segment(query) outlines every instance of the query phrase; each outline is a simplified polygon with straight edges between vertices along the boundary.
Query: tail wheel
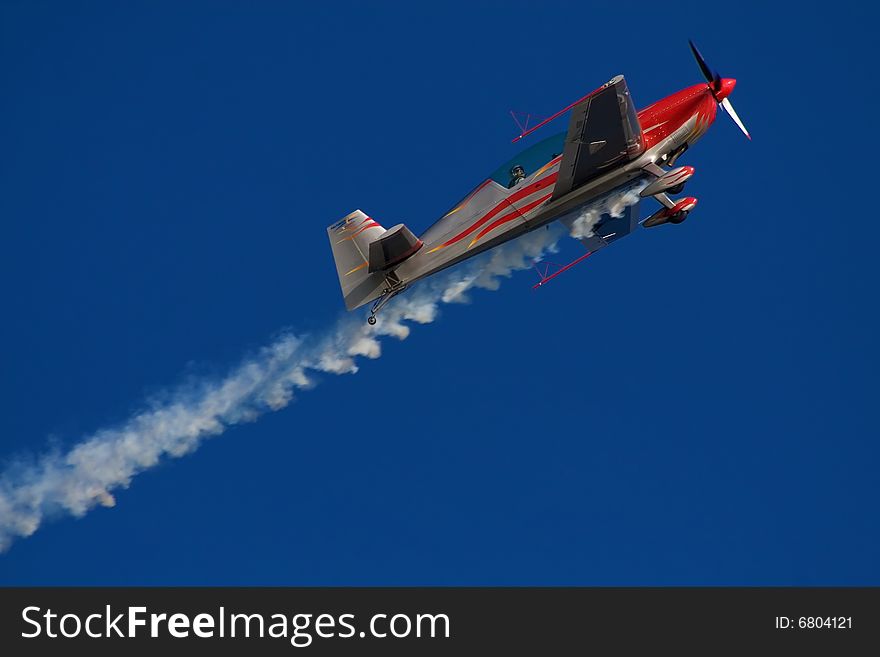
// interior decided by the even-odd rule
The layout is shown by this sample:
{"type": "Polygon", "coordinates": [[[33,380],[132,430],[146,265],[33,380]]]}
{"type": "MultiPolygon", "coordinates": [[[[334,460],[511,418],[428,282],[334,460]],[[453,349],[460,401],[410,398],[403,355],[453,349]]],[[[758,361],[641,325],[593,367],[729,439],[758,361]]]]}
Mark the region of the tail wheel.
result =
{"type": "Polygon", "coordinates": [[[688,213],[687,211],[679,211],[669,217],[668,221],[669,223],[678,224],[682,223],[687,217],[688,213]]]}
{"type": "Polygon", "coordinates": [[[369,316],[367,320],[369,325],[375,325],[377,321],[376,317],[371,315],[372,316],[369,316]]]}

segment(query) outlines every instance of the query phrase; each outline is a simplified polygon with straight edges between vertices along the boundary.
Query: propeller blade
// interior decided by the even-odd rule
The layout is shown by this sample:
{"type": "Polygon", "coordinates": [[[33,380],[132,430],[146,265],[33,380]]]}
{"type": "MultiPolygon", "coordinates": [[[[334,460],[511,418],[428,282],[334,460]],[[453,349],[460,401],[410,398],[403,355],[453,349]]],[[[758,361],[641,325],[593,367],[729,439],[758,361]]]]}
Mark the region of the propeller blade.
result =
{"type": "Polygon", "coordinates": [[[715,87],[720,80],[720,78],[717,73],[714,73],[708,65],[692,40],[689,40],[689,44],[693,55],[699,66],[706,80],[715,87]]]}
{"type": "Polygon", "coordinates": [[[728,98],[724,98],[719,105],[729,114],[732,119],[749,140],[751,140],[750,135],[741,120],[736,113],[728,98]]]}

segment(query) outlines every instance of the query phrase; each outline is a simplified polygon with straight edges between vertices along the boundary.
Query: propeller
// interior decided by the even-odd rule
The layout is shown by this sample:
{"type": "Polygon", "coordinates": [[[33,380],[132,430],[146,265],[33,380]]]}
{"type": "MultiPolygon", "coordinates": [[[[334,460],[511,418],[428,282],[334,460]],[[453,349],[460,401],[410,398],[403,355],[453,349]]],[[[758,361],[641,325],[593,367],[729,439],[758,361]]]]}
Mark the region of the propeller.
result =
{"type": "Polygon", "coordinates": [[[733,89],[736,83],[734,79],[726,78],[722,78],[717,72],[710,68],[706,61],[692,40],[689,40],[689,44],[694,57],[700,69],[708,83],[714,97],[720,106],[731,118],[747,138],[751,140],[751,136],[741,120],[727,97],[733,89]]]}

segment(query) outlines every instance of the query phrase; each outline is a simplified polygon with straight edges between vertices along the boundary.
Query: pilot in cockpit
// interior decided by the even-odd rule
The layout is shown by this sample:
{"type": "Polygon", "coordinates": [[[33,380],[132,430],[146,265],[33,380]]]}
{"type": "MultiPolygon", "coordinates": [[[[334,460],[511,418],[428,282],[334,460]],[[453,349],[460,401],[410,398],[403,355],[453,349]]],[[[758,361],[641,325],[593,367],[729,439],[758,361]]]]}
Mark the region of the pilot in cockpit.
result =
{"type": "Polygon", "coordinates": [[[526,178],[526,173],[522,165],[517,164],[513,166],[510,170],[510,180],[508,184],[508,190],[514,187],[526,178]]]}

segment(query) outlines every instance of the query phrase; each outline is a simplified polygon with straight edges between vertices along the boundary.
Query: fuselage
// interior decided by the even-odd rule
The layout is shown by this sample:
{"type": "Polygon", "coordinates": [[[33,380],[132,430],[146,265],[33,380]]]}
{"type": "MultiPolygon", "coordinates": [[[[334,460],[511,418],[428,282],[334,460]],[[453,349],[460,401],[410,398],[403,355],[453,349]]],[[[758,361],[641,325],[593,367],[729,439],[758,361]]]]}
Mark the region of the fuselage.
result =
{"type": "MultiPolygon", "coordinates": [[[[681,90],[637,112],[644,146],[639,155],[558,198],[552,198],[560,167],[565,133],[548,138],[525,150],[507,164],[523,164],[527,176],[509,188],[505,183],[506,165],[482,183],[421,236],[424,246],[394,271],[401,281],[409,283],[437,272],[570,213],[599,197],[647,176],[644,166],[656,163],[696,142],[714,121],[717,109],[716,97],[705,82],[681,90]],[[528,160],[535,162],[530,169],[523,163],[528,160]]],[[[724,80],[724,97],[733,88],[734,80],[724,80]]]]}

